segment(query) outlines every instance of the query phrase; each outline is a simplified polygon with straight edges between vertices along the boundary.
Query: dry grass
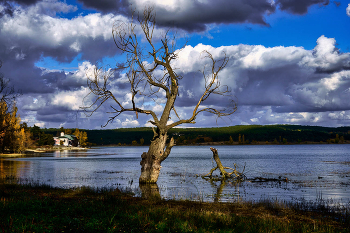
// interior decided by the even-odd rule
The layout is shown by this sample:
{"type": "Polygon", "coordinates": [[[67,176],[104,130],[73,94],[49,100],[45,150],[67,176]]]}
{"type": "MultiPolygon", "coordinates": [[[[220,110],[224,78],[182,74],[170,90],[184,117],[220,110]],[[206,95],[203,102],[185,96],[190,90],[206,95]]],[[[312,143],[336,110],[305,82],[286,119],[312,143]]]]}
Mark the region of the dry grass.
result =
{"type": "Polygon", "coordinates": [[[50,186],[34,185],[0,184],[0,231],[7,232],[107,232],[133,231],[140,232],[240,232],[350,232],[350,221],[349,212],[337,213],[331,209],[318,208],[314,205],[313,211],[309,211],[307,205],[303,206],[276,202],[267,200],[256,203],[246,202],[224,203],[211,203],[188,201],[165,201],[157,198],[145,199],[133,197],[131,193],[123,192],[117,189],[92,189],[88,188],[66,189],[51,188],[50,186]]]}

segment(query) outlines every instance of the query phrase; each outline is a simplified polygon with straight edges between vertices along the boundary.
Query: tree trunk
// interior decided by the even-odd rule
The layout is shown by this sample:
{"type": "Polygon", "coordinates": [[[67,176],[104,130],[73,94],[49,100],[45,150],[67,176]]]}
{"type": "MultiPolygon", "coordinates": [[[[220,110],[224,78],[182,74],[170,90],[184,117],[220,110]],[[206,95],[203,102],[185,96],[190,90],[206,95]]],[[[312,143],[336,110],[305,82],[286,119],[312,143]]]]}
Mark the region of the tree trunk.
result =
{"type": "Polygon", "coordinates": [[[141,167],[141,174],[138,182],[142,184],[147,183],[155,183],[157,182],[161,167],[161,162],[168,157],[171,149],[174,144],[174,140],[172,137],[169,143],[166,148],[167,133],[156,133],[155,131],[155,135],[151,142],[148,152],[144,152],[141,156],[142,159],[140,163],[141,167]]]}
{"type": "Polygon", "coordinates": [[[217,167],[220,171],[222,175],[222,177],[224,177],[225,178],[230,176],[230,175],[226,170],[225,172],[225,168],[222,164],[217,151],[215,148],[210,147],[210,149],[213,153],[213,157],[217,165],[217,167]]]}

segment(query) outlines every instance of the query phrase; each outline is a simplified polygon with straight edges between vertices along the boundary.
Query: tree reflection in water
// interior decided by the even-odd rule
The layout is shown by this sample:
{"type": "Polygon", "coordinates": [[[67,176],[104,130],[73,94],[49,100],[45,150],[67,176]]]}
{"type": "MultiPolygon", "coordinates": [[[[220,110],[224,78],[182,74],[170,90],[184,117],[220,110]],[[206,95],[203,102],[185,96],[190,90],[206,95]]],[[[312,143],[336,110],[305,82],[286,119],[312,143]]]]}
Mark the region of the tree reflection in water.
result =
{"type": "Polygon", "coordinates": [[[139,186],[139,187],[141,191],[141,197],[147,199],[160,199],[161,197],[157,183],[145,184],[140,183],[139,186]]]}
{"type": "Polygon", "coordinates": [[[214,200],[212,201],[217,202],[219,202],[221,198],[224,194],[223,193],[225,186],[230,185],[231,188],[234,187],[234,192],[230,195],[237,196],[238,199],[239,197],[239,187],[241,182],[236,180],[230,180],[224,179],[217,181],[218,180],[209,179],[205,179],[210,182],[211,186],[215,189],[216,189],[216,193],[213,193],[214,200]],[[220,183],[218,186],[217,182],[221,182],[220,183]]]}

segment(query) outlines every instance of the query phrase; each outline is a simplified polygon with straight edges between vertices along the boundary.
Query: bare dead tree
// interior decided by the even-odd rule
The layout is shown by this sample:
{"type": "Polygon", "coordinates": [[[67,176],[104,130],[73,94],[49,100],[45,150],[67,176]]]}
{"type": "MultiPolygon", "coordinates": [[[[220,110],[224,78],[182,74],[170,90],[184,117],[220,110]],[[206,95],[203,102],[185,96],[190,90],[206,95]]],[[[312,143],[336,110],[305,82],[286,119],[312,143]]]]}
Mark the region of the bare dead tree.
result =
{"type": "Polygon", "coordinates": [[[112,100],[114,104],[111,108],[112,115],[108,120],[107,124],[124,112],[135,112],[137,118],[139,114],[145,114],[150,116],[152,120],[148,121],[153,125],[154,136],[148,151],[142,154],[140,183],[153,183],[157,182],[162,163],[169,155],[171,150],[174,145],[174,138],[168,139],[168,130],[181,124],[189,123],[194,124],[197,116],[203,112],[214,113],[217,117],[228,116],[232,114],[237,110],[234,101],[231,108],[226,108],[222,110],[211,107],[206,107],[200,108],[201,104],[205,101],[213,94],[222,95],[229,93],[229,87],[220,85],[219,78],[219,74],[225,67],[229,60],[227,55],[223,53],[223,58],[219,60],[215,60],[211,53],[207,51],[203,51],[204,58],[208,58],[211,63],[203,69],[202,73],[205,83],[203,93],[194,107],[192,114],[188,119],[181,119],[177,113],[175,107],[175,102],[178,95],[180,86],[179,81],[182,77],[175,70],[171,63],[178,58],[178,53],[182,48],[178,49],[176,45],[176,36],[169,29],[159,42],[153,38],[155,27],[155,15],[152,8],[145,8],[143,15],[138,17],[138,22],[144,36],[143,43],[137,33],[137,24],[132,21],[129,24],[124,22],[117,22],[114,26],[112,31],[115,44],[126,56],[126,60],[124,64],[114,69],[103,70],[102,68],[96,67],[93,73],[88,76],[88,86],[90,90],[90,95],[96,96],[92,104],[83,109],[89,110],[91,114],[96,111],[108,100],[112,100]],[[131,102],[131,106],[126,106],[110,91],[109,84],[110,80],[114,73],[118,69],[125,70],[130,84],[131,102]],[[165,98],[165,105],[162,113],[159,118],[153,110],[144,109],[138,105],[136,99],[138,97],[152,98],[155,102],[158,98],[165,98]],[[168,124],[169,117],[172,112],[178,117],[177,121],[168,124]],[[155,71],[162,71],[163,75],[160,78],[155,71]]]}
{"type": "Polygon", "coordinates": [[[210,151],[211,150],[213,154],[213,158],[216,163],[216,167],[212,168],[209,173],[201,177],[203,178],[207,178],[217,180],[234,179],[237,181],[242,181],[246,179],[246,177],[244,173],[245,167],[244,167],[242,172],[240,172],[237,170],[237,166],[235,163],[234,166],[236,168],[226,167],[223,166],[219,157],[217,149],[210,147],[210,151]],[[219,169],[220,173],[221,176],[219,177],[214,178],[213,176],[213,172],[218,169],[219,169]],[[227,172],[226,170],[231,170],[231,172],[227,172]]]}

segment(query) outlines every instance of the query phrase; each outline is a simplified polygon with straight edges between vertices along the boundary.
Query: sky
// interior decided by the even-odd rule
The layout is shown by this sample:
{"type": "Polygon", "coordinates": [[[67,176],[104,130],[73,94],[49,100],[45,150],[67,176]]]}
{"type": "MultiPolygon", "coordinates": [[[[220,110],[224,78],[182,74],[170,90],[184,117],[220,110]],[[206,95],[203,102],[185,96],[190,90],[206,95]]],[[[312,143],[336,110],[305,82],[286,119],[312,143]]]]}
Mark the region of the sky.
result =
{"type": "MultiPolygon", "coordinates": [[[[184,119],[189,117],[204,90],[204,83],[200,72],[207,64],[207,60],[202,57],[202,51],[207,50],[218,60],[226,53],[230,60],[218,77],[222,85],[227,85],[231,91],[229,97],[211,96],[202,107],[228,108],[232,98],[238,106],[237,111],[231,116],[218,119],[212,114],[199,114],[194,125],[182,125],[182,127],[216,127],[238,125],[249,125],[292,124],[337,127],[350,126],[350,1],[310,0],[142,0],[18,0],[12,1],[0,0],[0,59],[3,63],[0,71],[21,94],[16,101],[21,119],[30,126],[35,125],[48,128],[68,128],[99,129],[109,120],[112,103],[106,103],[91,116],[87,116],[82,109],[93,101],[87,85],[87,77],[96,65],[113,68],[126,57],[115,46],[112,35],[113,25],[117,22],[131,22],[131,12],[142,12],[145,6],[153,6],[156,17],[155,38],[159,40],[167,29],[176,31],[179,45],[188,39],[186,46],[178,50],[178,59],[172,63],[182,77],[180,91],[175,104],[178,115],[184,119]]],[[[151,126],[149,116],[126,112],[107,125],[106,129],[151,126]]],[[[115,96],[126,106],[131,106],[130,90],[125,73],[121,71],[114,75],[109,85],[115,96]]],[[[161,114],[164,102],[161,97],[154,101],[139,97],[137,101],[138,106],[161,114]]],[[[174,113],[169,122],[176,121],[174,113]]]]}

